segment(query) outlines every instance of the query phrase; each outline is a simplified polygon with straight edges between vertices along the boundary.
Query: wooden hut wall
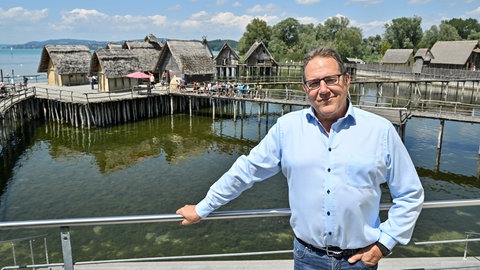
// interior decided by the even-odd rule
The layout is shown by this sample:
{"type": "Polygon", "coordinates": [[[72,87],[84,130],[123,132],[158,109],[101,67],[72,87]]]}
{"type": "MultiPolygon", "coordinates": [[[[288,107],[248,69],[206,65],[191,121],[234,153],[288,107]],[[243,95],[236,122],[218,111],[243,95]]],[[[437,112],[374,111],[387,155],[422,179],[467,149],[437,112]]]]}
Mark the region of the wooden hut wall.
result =
{"type": "Polygon", "coordinates": [[[166,57],[165,66],[161,68],[161,71],[167,70],[171,70],[172,72],[172,76],[175,75],[178,77],[181,77],[181,72],[180,68],[175,60],[172,56],[172,54],[168,54],[166,57]]]}
{"type": "Polygon", "coordinates": [[[66,86],[81,85],[88,84],[88,77],[86,73],[83,73],[79,74],[67,74],[61,75],[61,79],[62,85],[58,85],[61,86],[66,86]]]}
{"type": "Polygon", "coordinates": [[[110,78],[106,81],[109,91],[122,91],[131,89],[139,84],[137,79],[132,79],[124,77],[118,77],[116,78],[110,78]]]}
{"type": "Polygon", "coordinates": [[[108,90],[107,84],[108,79],[105,74],[103,70],[103,67],[99,64],[98,63],[98,58],[96,58],[98,68],[97,73],[98,87],[98,91],[101,92],[107,92],[108,90]]]}
{"type": "Polygon", "coordinates": [[[467,61],[467,67],[466,65],[467,70],[477,70],[480,65],[480,58],[478,53],[474,52],[469,57],[467,61]]]}
{"type": "Polygon", "coordinates": [[[55,85],[57,84],[57,80],[55,72],[55,67],[51,59],[50,60],[48,65],[47,78],[48,85],[55,85]]]}

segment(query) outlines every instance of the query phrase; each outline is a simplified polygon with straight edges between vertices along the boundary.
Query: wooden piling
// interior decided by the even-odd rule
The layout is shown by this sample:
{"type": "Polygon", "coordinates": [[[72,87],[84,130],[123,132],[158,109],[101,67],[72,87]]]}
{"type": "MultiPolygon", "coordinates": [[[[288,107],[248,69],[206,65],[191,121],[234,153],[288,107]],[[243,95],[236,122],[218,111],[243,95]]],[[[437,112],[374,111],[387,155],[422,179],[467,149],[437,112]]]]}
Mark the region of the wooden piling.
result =
{"type": "Polygon", "coordinates": [[[445,120],[441,119],[440,122],[438,137],[437,144],[437,149],[441,149],[442,145],[443,138],[443,134],[445,122],[445,120]]]}
{"type": "Polygon", "coordinates": [[[214,98],[211,99],[212,103],[212,120],[215,120],[215,114],[216,108],[215,104],[216,102],[214,98]]]}

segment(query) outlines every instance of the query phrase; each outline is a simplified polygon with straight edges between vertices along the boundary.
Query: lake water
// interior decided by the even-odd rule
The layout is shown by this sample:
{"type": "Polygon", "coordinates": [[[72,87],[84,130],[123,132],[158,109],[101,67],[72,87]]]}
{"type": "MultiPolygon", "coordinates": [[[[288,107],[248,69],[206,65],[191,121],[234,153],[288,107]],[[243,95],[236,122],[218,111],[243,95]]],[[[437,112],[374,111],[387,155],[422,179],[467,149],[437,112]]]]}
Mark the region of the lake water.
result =
{"type": "MultiPolygon", "coordinates": [[[[247,108],[248,116],[235,122],[230,119],[213,120],[209,117],[181,115],[166,116],[109,128],[84,130],[54,123],[34,123],[23,128],[23,133],[12,142],[13,147],[2,152],[0,179],[0,211],[1,221],[154,214],[171,214],[184,204],[198,202],[205,194],[211,184],[227,170],[239,155],[248,153],[266,133],[280,115],[281,108],[272,106],[268,118],[264,114],[258,122],[256,108],[247,108]]],[[[71,229],[72,247],[75,261],[114,259],[292,249],[292,235],[287,218],[256,218],[241,220],[205,221],[194,226],[182,227],[175,223],[84,227],[71,229]]],[[[452,122],[446,122],[440,163],[436,164],[436,149],[439,120],[413,118],[408,121],[405,141],[425,188],[427,201],[453,199],[479,199],[480,190],[478,148],[479,144],[480,125],[452,122]]],[[[477,206],[460,208],[426,209],[421,213],[412,241],[427,241],[465,238],[465,232],[480,232],[480,220],[477,206]]],[[[36,263],[45,263],[45,241],[50,262],[62,262],[59,229],[0,231],[0,266],[13,265],[12,242],[14,246],[17,264],[31,264],[30,241],[13,239],[33,239],[31,243],[36,263]]],[[[277,175],[270,180],[260,183],[220,210],[264,209],[288,207],[286,182],[283,176],[277,175]]],[[[395,247],[393,256],[463,256],[464,243],[439,245],[395,247]]],[[[480,249],[479,243],[470,243],[469,254],[478,256],[480,249]]],[[[276,255],[267,258],[290,258],[290,255],[276,255]]]]}
{"type": "Polygon", "coordinates": [[[15,82],[19,82],[22,80],[22,76],[40,75],[45,77],[45,73],[38,74],[37,72],[40,61],[42,49],[0,49],[0,68],[4,77],[15,77],[15,82]]]}

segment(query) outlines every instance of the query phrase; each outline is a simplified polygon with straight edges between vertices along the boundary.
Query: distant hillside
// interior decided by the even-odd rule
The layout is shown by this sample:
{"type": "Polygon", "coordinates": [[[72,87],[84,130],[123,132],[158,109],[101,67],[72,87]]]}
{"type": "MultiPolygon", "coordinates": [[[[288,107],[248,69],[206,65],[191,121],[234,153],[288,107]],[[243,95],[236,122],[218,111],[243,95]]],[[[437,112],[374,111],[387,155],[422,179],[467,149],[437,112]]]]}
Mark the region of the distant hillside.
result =
{"type": "Polygon", "coordinates": [[[106,41],[81,40],[73,39],[54,39],[56,40],[35,41],[31,41],[24,44],[21,44],[11,45],[7,47],[12,47],[15,49],[40,49],[44,47],[46,45],[84,45],[90,48],[91,49],[95,49],[105,47],[108,42],[106,41]]]}
{"type": "Polygon", "coordinates": [[[232,48],[232,49],[236,50],[238,43],[238,41],[230,40],[225,40],[218,39],[214,40],[208,41],[209,46],[212,51],[220,51],[226,41],[232,48]]]}
{"type": "MultiPolygon", "coordinates": [[[[40,49],[47,45],[84,45],[88,47],[93,50],[100,48],[104,48],[109,42],[118,43],[122,43],[125,41],[99,41],[89,40],[67,39],[52,39],[54,40],[36,41],[31,41],[24,44],[0,44],[0,48],[28,49],[40,49]]],[[[234,49],[236,49],[238,42],[233,40],[227,40],[215,39],[217,40],[208,41],[211,50],[215,51],[219,51],[222,47],[225,42],[228,42],[230,46],[234,49]]],[[[132,40],[135,41],[143,41],[143,38],[138,40],[132,40]]],[[[158,39],[161,41],[165,41],[165,39],[158,39]]]]}

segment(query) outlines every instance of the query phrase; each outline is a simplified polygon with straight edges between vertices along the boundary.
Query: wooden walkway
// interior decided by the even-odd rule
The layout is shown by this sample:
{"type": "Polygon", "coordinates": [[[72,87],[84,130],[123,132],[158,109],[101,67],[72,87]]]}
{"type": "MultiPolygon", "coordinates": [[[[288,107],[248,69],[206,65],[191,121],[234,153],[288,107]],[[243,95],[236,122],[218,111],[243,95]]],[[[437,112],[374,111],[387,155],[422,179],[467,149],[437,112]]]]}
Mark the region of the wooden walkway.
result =
{"type": "MultiPolygon", "coordinates": [[[[144,89],[132,91],[107,93],[99,93],[95,90],[91,90],[89,86],[59,87],[46,87],[46,85],[38,85],[34,88],[32,88],[28,91],[21,91],[4,99],[0,100],[0,116],[4,114],[10,107],[25,99],[32,97],[57,101],[64,103],[81,104],[102,103],[116,101],[140,99],[146,99],[152,96],[165,95],[169,95],[173,97],[187,97],[201,99],[215,99],[227,101],[246,102],[275,104],[279,104],[283,106],[302,106],[307,107],[309,104],[304,95],[298,96],[291,96],[284,99],[280,99],[268,97],[260,98],[256,98],[246,95],[241,97],[237,96],[232,96],[201,94],[196,94],[192,91],[188,91],[184,93],[176,92],[169,93],[166,91],[158,88],[153,90],[151,95],[147,95],[146,90],[144,89]]],[[[405,124],[410,115],[409,111],[404,108],[394,108],[363,106],[357,106],[386,118],[397,126],[401,126],[405,124]]]]}
{"type": "MultiPolygon", "coordinates": [[[[177,92],[168,92],[158,87],[152,91],[152,95],[147,95],[146,89],[142,89],[133,91],[100,93],[95,90],[91,90],[89,85],[63,87],[47,86],[46,83],[30,84],[36,88],[29,88],[29,91],[21,91],[16,94],[0,100],[0,116],[3,116],[9,108],[25,99],[38,98],[74,104],[89,104],[140,99],[147,99],[153,96],[159,96],[182,97],[198,99],[214,99],[235,102],[245,102],[260,103],[279,104],[283,106],[300,106],[307,107],[309,104],[304,95],[299,94],[288,96],[284,98],[271,98],[268,93],[261,98],[255,98],[245,94],[243,97],[235,96],[229,96],[202,94],[197,94],[192,91],[188,91],[183,93],[177,92]]],[[[415,117],[430,118],[451,121],[458,121],[470,123],[480,123],[480,117],[474,114],[467,115],[463,112],[455,110],[457,108],[443,109],[434,109],[430,108],[414,109],[359,105],[355,106],[384,117],[397,126],[403,126],[411,116],[415,117]]]]}

